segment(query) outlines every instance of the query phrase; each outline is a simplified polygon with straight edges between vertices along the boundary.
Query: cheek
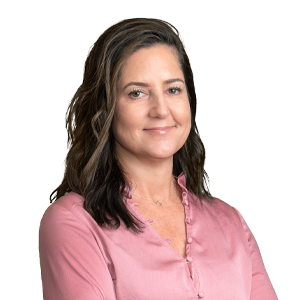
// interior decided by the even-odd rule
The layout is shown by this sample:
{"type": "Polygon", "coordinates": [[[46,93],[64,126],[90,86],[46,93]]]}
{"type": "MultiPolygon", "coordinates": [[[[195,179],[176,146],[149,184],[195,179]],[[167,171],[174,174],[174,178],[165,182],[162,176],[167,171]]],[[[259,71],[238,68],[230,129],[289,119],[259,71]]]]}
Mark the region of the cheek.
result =
{"type": "Polygon", "coordinates": [[[137,127],[136,120],[137,119],[133,117],[134,113],[127,108],[129,107],[123,106],[119,104],[120,105],[116,105],[116,108],[112,124],[112,129],[114,136],[117,140],[127,138],[131,135],[132,135],[134,131],[137,127]]]}
{"type": "Polygon", "coordinates": [[[189,135],[191,128],[191,117],[190,106],[188,102],[184,107],[181,108],[181,125],[184,130],[183,129],[183,134],[182,139],[184,140],[183,143],[185,142],[189,135]]]}
{"type": "Polygon", "coordinates": [[[178,112],[180,120],[181,120],[183,126],[184,126],[188,129],[190,129],[191,125],[191,115],[190,106],[188,101],[186,101],[180,108],[178,112]]]}
{"type": "Polygon", "coordinates": [[[116,106],[114,115],[112,123],[112,130],[114,137],[115,137],[117,141],[120,134],[121,134],[121,130],[120,130],[123,126],[124,121],[123,120],[121,110],[122,112],[122,109],[118,103],[116,103],[116,106]]]}
{"type": "Polygon", "coordinates": [[[119,98],[116,102],[115,110],[114,115],[113,121],[114,127],[116,127],[120,126],[120,124],[126,123],[124,119],[124,116],[126,116],[126,113],[123,112],[126,112],[126,107],[119,98]]]}

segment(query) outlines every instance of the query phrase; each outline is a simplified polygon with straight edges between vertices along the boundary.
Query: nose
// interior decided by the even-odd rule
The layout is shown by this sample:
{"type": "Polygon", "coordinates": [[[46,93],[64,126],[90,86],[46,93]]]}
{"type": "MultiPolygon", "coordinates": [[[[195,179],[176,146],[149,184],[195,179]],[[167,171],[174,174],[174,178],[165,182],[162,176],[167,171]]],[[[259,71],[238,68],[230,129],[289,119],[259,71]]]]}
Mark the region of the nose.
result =
{"type": "Polygon", "coordinates": [[[165,118],[169,116],[170,115],[169,106],[168,107],[169,104],[167,100],[164,96],[163,93],[159,94],[151,95],[150,104],[149,116],[152,118],[165,118]]]}

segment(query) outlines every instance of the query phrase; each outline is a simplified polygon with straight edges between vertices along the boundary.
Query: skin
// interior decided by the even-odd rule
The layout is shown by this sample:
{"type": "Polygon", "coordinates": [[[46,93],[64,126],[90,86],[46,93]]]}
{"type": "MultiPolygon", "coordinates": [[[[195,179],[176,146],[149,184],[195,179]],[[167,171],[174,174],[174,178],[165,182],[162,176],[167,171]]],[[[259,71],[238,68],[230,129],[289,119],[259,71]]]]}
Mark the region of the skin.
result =
{"type": "Polygon", "coordinates": [[[155,200],[165,201],[173,194],[175,186],[175,196],[161,206],[157,206],[154,202],[141,199],[134,196],[132,200],[139,202],[138,209],[145,218],[154,220],[153,226],[164,239],[172,239],[171,246],[184,257],[185,253],[185,235],[184,212],[181,200],[181,192],[172,174],[173,156],[184,144],[189,134],[191,127],[191,118],[189,101],[182,71],[176,53],[173,49],[163,45],[157,45],[149,48],[142,48],[131,55],[126,61],[122,69],[120,78],[117,83],[117,98],[115,112],[112,126],[115,142],[117,156],[119,161],[126,172],[127,178],[131,184],[135,194],[155,200]]]}

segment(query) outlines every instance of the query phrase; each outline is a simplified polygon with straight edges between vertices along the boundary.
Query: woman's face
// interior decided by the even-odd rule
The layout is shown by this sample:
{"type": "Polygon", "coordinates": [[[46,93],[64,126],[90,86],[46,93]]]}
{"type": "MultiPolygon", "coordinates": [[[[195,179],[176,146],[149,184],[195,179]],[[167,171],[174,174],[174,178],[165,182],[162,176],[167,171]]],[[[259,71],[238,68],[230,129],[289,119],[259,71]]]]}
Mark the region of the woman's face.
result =
{"type": "Polygon", "coordinates": [[[140,159],[164,159],[171,158],[184,144],[189,134],[191,127],[191,118],[189,101],[182,71],[175,50],[163,45],[156,45],[149,48],[142,48],[131,55],[126,61],[122,68],[120,77],[117,83],[117,98],[115,112],[112,127],[116,143],[116,150],[119,158],[140,159]]]}

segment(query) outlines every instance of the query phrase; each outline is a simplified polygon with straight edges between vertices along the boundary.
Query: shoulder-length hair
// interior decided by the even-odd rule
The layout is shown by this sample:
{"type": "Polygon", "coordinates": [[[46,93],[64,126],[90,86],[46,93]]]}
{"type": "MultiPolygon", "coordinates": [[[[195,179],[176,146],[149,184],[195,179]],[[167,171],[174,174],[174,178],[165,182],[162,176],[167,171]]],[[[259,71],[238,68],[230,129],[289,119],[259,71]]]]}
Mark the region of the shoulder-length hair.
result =
{"type": "Polygon", "coordinates": [[[205,149],[199,135],[195,120],[196,112],[196,98],[193,75],[187,55],[176,28],[167,22],[155,19],[136,18],[121,21],[107,29],[97,40],[89,53],[85,63],[84,76],[83,81],[71,101],[66,116],[66,126],[68,133],[68,139],[69,151],[66,158],[64,178],[58,188],[54,190],[50,196],[50,202],[54,201],[71,191],[78,193],[84,197],[84,207],[100,226],[107,225],[112,228],[118,228],[121,220],[129,228],[137,232],[141,230],[141,224],[128,210],[123,200],[124,192],[130,188],[129,184],[126,180],[125,172],[116,158],[114,138],[112,131],[112,123],[116,101],[116,86],[123,64],[130,55],[139,49],[159,44],[165,45],[175,49],[183,72],[189,99],[191,114],[191,130],[184,146],[173,155],[173,174],[177,176],[184,171],[186,175],[186,187],[198,197],[200,202],[204,200],[209,202],[211,196],[207,184],[208,177],[204,169],[205,149]]]}

